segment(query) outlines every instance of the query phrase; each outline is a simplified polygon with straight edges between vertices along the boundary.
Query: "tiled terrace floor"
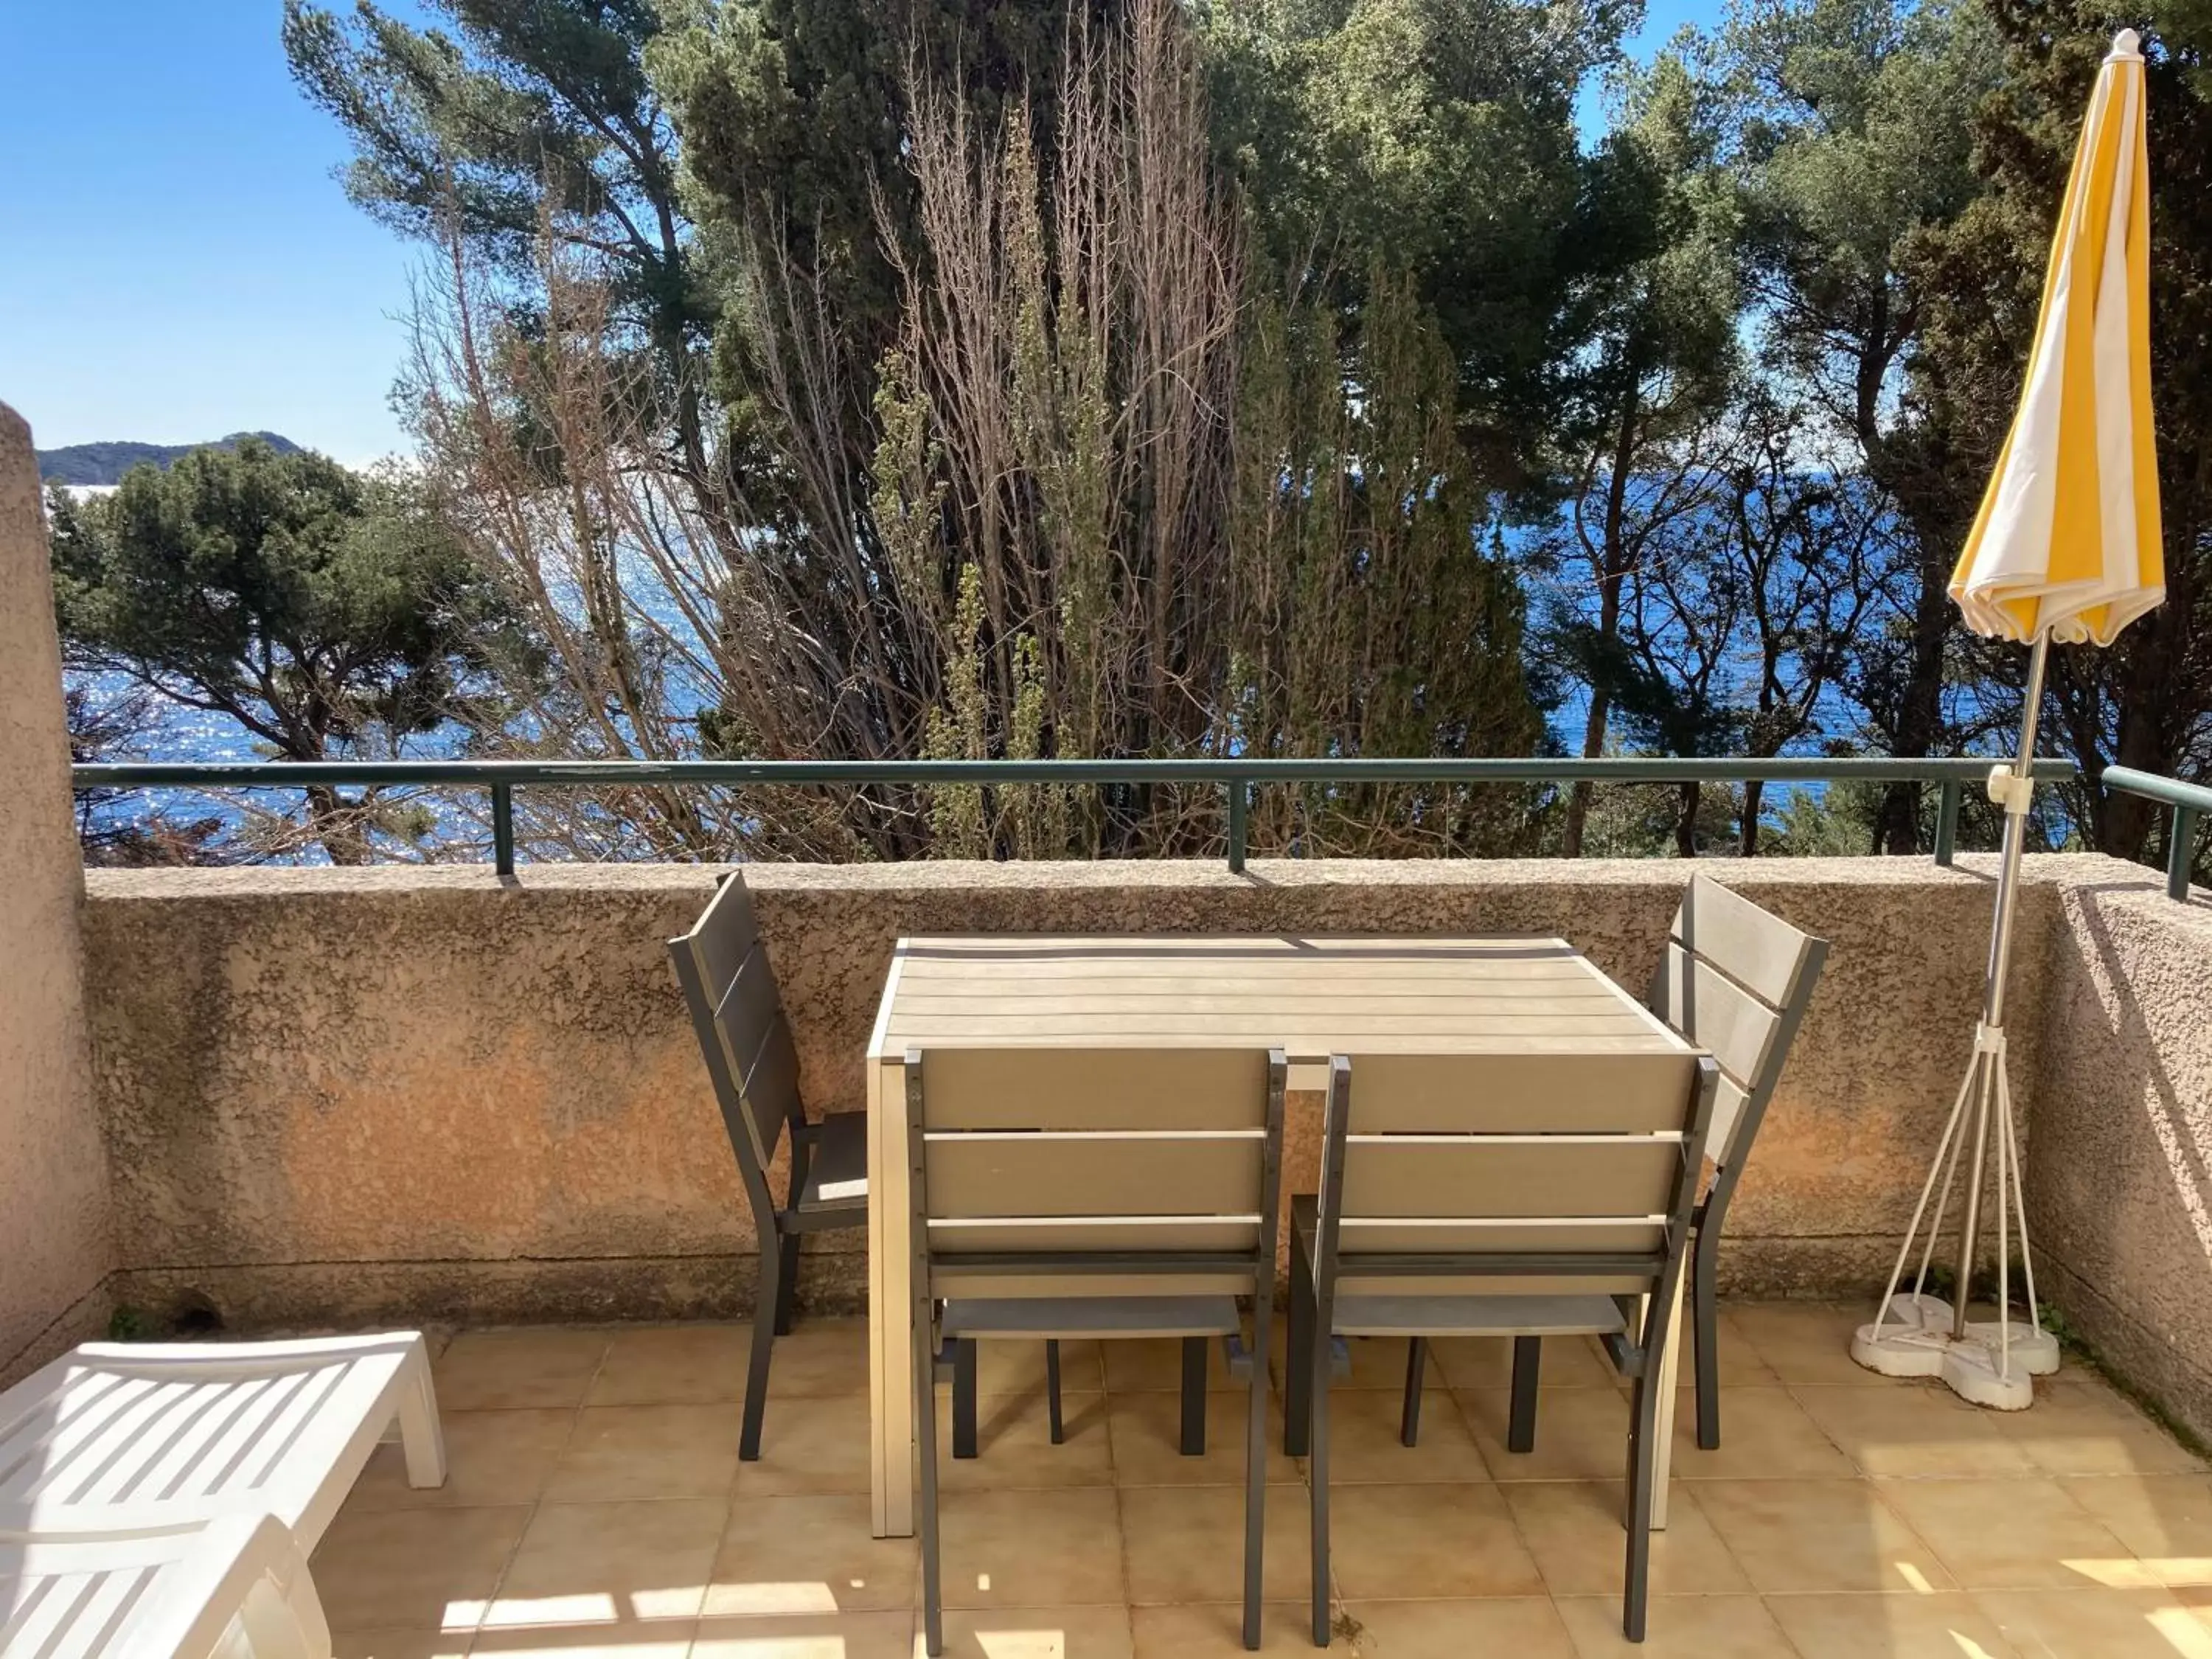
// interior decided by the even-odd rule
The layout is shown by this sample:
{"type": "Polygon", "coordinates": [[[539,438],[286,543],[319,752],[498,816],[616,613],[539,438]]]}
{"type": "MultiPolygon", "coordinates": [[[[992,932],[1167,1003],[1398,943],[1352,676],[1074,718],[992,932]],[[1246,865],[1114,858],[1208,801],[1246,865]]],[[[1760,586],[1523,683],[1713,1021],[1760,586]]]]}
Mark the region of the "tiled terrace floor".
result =
{"type": "MultiPolygon", "coordinates": [[[[1506,1344],[1442,1344],[1418,1449],[1395,1443],[1401,1347],[1363,1344],[1337,1404],[1334,1596],[1342,1651],[1398,1659],[1593,1659],[1602,1655],[1929,1659],[2212,1659],[2212,1474],[2100,1382],[2071,1365],[2019,1417],[1978,1413],[1936,1385],[1882,1381],[1854,1367],[1844,1350],[1856,1310],[1794,1304],[1735,1304],[1723,1329],[1724,1448],[1709,1455],[1678,1433],[1671,1528],[1657,1541],[1650,1640],[1639,1650],[1620,1638],[1618,1497],[1626,1407],[1595,1350],[1549,1343],[1536,1451],[1504,1452],[1506,1344]]],[[[916,1651],[916,1546],[867,1535],[865,1328],[859,1321],[812,1321],[778,1344],[762,1462],[737,1461],[743,1326],[465,1332],[441,1352],[436,1370],[453,1472],[446,1490],[410,1492],[386,1446],[325,1538],[313,1564],[343,1659],[538,1654],[566,1659],[905,1659],[916,1651]]],[[[1177,1455],[1173,1345],[1125,1344],[1065,1354],[1067,1443],[1046,1442],[1040,1349],[1002,1345],[983,1351],[981,1459],[944,1467],[947,1651],[977,1659],[1199,1659],[1237,1654],[1242,1396],[1216,1395],[1204,1460],[1177,1455]]],[[[1311,1653],[1304,1613],[1308,1545],[1302,1465],[1271,1455],[1267,1653],[1311,1653]]]]}

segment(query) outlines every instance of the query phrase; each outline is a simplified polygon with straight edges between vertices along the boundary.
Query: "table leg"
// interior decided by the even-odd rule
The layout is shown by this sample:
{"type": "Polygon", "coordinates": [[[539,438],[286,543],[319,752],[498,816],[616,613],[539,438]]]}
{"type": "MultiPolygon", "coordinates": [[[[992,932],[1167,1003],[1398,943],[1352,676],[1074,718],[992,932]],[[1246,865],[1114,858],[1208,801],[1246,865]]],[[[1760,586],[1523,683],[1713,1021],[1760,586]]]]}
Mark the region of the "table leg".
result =
{"type": "Polygon", "coordinates": [[[915,1453],[914,1442],[910,1276],[907,1250],[908,1161],[902,1065],[870,1064],[868,1073],[869,1304],[868,1308],[871,1377],[870,1452],[872,1534],[878,1537],[912,1536],[915,1453]]]}
{"type": "Polygon", "coordinates": [[[1668,1339],[1658,1358],[1656,1384],[1658,1394],[1658,1432],[1654,1454],[1651,1524],[1654,1530],[1664,1530],[1667,1525],[1671,1455],[1676,1418],[1679,1357],[1686,1335],[1683,1328],[1684,1286],[1688,1275],[1686,1271],[1678,1278],[1668,1325],[1668,1339]]]}

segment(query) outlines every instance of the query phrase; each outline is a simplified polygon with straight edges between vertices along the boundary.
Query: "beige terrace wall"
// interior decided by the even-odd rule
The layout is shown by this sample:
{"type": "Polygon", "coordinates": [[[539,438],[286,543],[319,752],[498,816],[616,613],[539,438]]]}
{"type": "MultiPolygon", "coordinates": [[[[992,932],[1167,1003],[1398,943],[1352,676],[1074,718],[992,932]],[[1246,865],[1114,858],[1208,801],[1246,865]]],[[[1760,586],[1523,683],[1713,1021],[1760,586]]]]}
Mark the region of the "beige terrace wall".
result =
{"type": "Polygon", "coordinates": [[[2027,1166],[2029,1205],[2041,1248],[2042,1294],[2057,1303],[2115,1370],[2149,1394],[2203,1441],[2212,1441],[2212,902],[2200,891],[2185,905],[2169,901],[2154,875],[2123,865],[2106,879],[2071,883],[2062,891],[2062,924],[2053,945],[2048,994],[2049,1056],[2027,1166]]]}
{"type": "MultiPolygon", "coordinates": [[[[210,1298],[235,1327],[393,1319],[647,1316],[740,1310],[750,1302],[752,1239],[739,1187],[661,945],[704,904],[715,873],[697,866],[532,866],[507,883],[477,868],[93,872],[87,934],[98,1083],[114,1174],[121,1297],[160,1313],[190,1292],[210,1298]]],[[[1244,878],[1196,863],[755,866],[759,914],[797,1032],[807,1095],[817,1109],[861,1106],[860,1062],[892,942],[901,933],[958,931],[1559,932],[1639,989],[1658,951],[1684,872],[1668,862],[1260,863],[1244,878]]],[[[1985,872],[1876,858],[1704,866],[1833,945],[1828,969],[1732,1218],[1724,1273],[1734,1289],[1777,1293],[1858,1289],[1881,1278],[1954,1091],[1976,1018],[1991,890],[1985,872]]],[[[2038,1099],[2043,1001],[2060,884],[2146,875],[2103,859],[2035,860],[2024,897],[2014,1045],[2024,1109],[2038,1099]]],[[[850,1253],[812,1257],[805,1284],[816,1300],[856,1302],[863,1271],[850,1253]]],[[[1308,1102],[1295,1127],[1309,1144],[1317,1118],[1308,1102]]]]}
{"type": "Polygon", "coordinates": [[[52,611],[46,536],[30,429],[15,410],[0,403],[0,1385],[106,1324],[109,1266],[106,1173],[87,1056],[79,920],[83,895],[69,783],[69,750],[52,611]]]}

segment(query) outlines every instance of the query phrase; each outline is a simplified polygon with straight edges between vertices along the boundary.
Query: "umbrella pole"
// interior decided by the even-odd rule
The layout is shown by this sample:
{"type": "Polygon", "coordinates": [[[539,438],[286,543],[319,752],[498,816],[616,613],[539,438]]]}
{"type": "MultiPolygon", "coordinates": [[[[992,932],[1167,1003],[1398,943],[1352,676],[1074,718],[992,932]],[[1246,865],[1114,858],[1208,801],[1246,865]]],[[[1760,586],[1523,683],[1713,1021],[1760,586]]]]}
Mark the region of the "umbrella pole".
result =
{"type": "MultiPolygon", "coordinates": [[[[1954,1312],[1954,1340],[1966,1339],[1991,1110],[2009,1111],[2008,1091],[1994,1087],[1990,1069],[2002,1070],[2006,1063],[2002,1034],[2006,992],[2020,866],[2024,851],[2032,771],[2049,642],[2048,633],[2038,633],[2032,648],[2018,755],[2005,799],[2006,818],[1996,912],[1985,977],[1984,1012],[1972,1065],[1983,1073],[1978,1081],[1970,1182],[1966,1194],[1954,1312]]],[[[1998,1239],[1999,1252],[2008,1251],[2008,1240],[1998,1239]]]]}

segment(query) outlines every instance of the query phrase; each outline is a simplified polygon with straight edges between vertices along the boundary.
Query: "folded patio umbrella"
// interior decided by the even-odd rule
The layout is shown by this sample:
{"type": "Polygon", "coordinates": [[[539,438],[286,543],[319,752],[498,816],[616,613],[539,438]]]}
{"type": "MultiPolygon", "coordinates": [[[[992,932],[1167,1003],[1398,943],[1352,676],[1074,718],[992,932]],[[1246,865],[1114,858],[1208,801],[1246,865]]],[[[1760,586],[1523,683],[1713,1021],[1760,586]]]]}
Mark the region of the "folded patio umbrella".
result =
{"type": "Polygon", "coordinates": [[[1984,636],[2109,646],[2125,625],[2164,600],[2148,357],[2149,238],[2144,64],[2134,30],[2120,33],[2101,70],[2079,140],[2051,252],[2021,405],[1948,590],[1971,629],[1984,636]]]}
{"type": "Polygon", "coordinates": [[[2148,353],[2149,236],[2144,62],[2135,31],[2122,30],[2104,62],[2081,131],[2053,242],[2021,404],[1948,591],[1971,629],[2032,645],[2017,763],[1992,771],[1989,793],[2008,814],[1983,1011],[1974,1051],[1875,1322],[1859,1329],[1851,1350],[1861,1364],[1889,1375],[1939,1375],[1966,1399],[2013,1410],[2032,1403],[2031,1376],[2056,1369],[2057,1343],[2039,1324],[2005,1060],[2005,986],[2045,661],[2052,641],[2110,646],[2121,629],[2164,600],[2148,353]],[[1997,1320],[1970,1324],[1966,1316],[1993,1128],[1999,1274],[1997,1320]],[[1928,1267],[1962,1160],[1966,1165],[1955,1309],[1924,1293],[1928,1267]],[[2015,1218],[2031,1315],[2027,1328],[2015,1332],[2009,1315],[2010,1236],[2015,1218]],[[1915,1240],[1924,1241],[1911,1294],[1897,1295],[1915,1240]],[[1923,1239],[1922,1223],[1932,1193],[1937,1200],[1923,1239]]]}

